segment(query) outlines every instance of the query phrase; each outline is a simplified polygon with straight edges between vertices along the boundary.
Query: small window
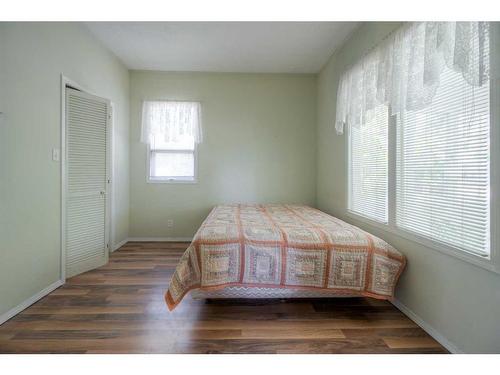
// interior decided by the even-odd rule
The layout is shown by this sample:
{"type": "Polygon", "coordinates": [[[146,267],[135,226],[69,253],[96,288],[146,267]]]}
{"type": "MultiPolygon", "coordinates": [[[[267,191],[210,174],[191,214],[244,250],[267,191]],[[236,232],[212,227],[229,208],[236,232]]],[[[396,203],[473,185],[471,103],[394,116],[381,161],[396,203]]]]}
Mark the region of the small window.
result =
{"type": "Polygon", "coordinates": [[[199,103],[191,102],[155,101],[157,102],[144,102],[142,138],[148,145],[148,182],[196,182],[197,146],[200,140],[201,133],[199,121],[199,103]]]}
{"type": "Polygon", "coordinates": [[[166,142],[159,137],[155,137],[150,146],[149,157],[149,181],[194,181],[196,178],[196,145],[191,136],[186,136],[176,142],[166,142]]]}

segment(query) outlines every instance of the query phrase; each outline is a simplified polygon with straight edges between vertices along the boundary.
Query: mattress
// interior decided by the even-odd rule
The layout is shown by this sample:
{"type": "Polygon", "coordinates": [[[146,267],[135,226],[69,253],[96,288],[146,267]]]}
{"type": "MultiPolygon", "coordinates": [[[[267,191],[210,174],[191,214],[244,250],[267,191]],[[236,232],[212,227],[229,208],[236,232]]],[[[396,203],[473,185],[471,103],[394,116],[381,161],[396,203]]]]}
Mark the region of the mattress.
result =
{"type": "Polygon", "coordinates": [[[273,289],[281,292],[287,290],[290,296],[301,291],[339,296],[365,296],[383,299],[392,299],[398,279],[405,266],[405,257],[385,241],[339,219],[311,207],[300,205],[284,205],[280,204],[264,205],[234,204],[215,206],[195,235],[192,242],[181,258],[170,281],[169,288],[164,297],[170,310],[174,309],[188,292],[195,289],[205,292],[218,292],[220,296],[239,291],[244,298],[250,294],[257,294],[259,288],[270,294],[273,289]]]}

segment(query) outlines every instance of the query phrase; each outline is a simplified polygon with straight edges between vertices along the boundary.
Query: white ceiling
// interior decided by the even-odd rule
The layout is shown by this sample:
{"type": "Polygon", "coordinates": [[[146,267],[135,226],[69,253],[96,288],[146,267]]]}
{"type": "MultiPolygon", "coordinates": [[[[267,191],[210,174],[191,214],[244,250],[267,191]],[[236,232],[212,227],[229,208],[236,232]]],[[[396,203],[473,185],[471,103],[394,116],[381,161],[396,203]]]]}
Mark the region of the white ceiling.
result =
{"type": "Polygon", "coordinates": [[[130,69],[145,70],[223,72],[276,73],[317,73],[335,50],[359,24],[355,22],[89,22],[85,26],[99,39],[130,69]]]}

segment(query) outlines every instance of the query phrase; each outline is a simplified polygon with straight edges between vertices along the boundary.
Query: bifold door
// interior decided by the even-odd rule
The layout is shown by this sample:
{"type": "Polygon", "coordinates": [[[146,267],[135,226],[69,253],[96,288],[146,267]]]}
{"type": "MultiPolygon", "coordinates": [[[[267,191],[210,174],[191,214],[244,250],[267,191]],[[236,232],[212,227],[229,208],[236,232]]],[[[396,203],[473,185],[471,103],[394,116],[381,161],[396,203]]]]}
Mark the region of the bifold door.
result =
{"type": "Polygon", "coordinates": [[[107,190],[110,182],[109,177],[109,141],[110,105],[109,101],[71,88],[66,88],[66,227],[66,277],[68,278],[100,266],[106,264],[108,260],[109,222],[109,206],[107,190]]]}

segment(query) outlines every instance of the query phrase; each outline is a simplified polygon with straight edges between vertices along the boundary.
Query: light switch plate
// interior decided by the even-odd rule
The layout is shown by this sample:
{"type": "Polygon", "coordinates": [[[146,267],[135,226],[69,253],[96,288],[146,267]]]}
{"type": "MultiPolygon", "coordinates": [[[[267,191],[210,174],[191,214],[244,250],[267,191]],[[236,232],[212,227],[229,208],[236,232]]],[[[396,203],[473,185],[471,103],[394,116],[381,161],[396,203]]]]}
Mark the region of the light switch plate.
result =
{"type": "Polygon", "coordinates": [[[60,150],[56,148],[55,147],[52,151],[52,160],[55,161],[60,161],[60,150]]]}

